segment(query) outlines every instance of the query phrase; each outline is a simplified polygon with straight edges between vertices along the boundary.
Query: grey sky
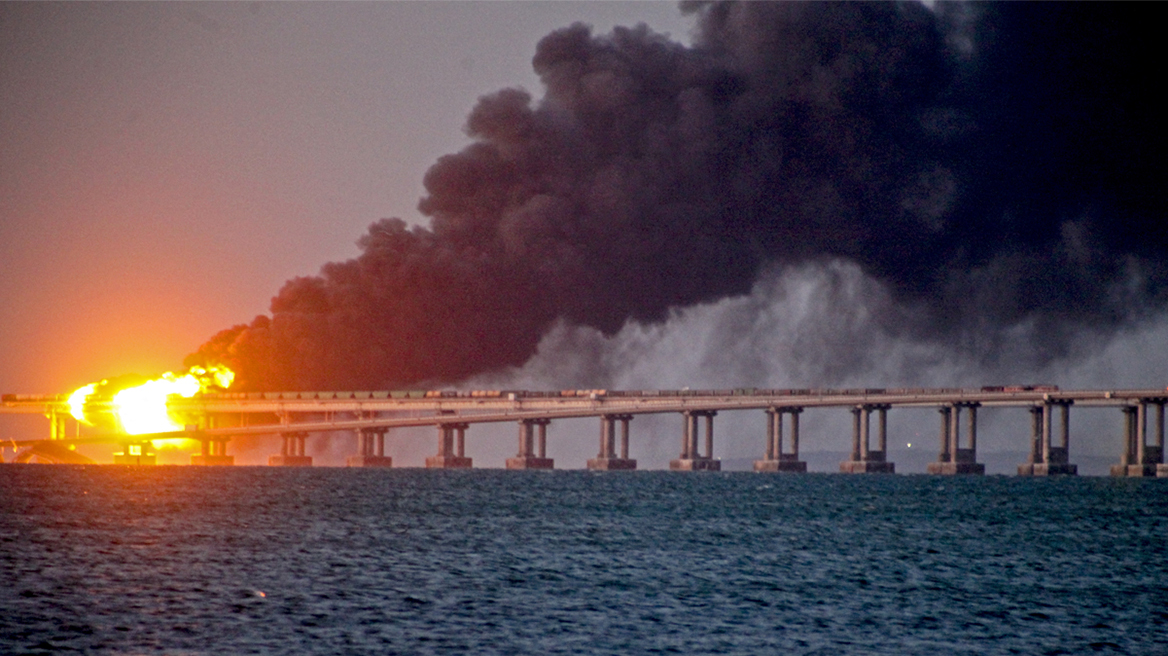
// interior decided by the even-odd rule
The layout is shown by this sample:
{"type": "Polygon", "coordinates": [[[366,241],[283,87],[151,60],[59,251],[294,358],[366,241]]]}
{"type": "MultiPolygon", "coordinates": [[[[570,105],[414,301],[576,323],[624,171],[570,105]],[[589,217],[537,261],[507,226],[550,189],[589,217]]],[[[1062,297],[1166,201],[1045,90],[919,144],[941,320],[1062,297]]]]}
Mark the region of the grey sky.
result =
{"type": "Polygon", "coordinates": [[[266,311],[269,299],[290,276],[314,274],[323,263],[357,255],[355,241],[374,220],[392,215],[416,222],[423,173],[438,157],[464,146],[463,120],[479,95],[512,85],[540,93],[530,62],[537,40],[552,30],[580,20],[601,31],[642,22],[684,41],[689,26],[672,2],[410,2],[400,3],[8,3],[0,5],[0,333],[0,391],[56,393],[98,378],[130,372],[155,373],[180,366],[182,357],[216,331],[266,311]]]}

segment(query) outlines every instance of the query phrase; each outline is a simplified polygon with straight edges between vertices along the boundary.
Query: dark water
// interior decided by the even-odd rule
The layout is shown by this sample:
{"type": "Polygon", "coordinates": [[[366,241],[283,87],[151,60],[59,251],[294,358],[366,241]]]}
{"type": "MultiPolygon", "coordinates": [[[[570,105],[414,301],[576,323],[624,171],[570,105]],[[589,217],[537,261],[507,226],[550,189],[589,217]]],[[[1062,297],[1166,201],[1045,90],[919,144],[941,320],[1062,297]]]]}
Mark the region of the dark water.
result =
{"type": "Polygon", "coordinates": [[[1168,481],[881,476],[462,471],[162,467],[143,468],[0,465],[0,654],[65,652],[127,654],[651,654],[1026,654],[1101,653],[1168,654],[1168,481]]]}

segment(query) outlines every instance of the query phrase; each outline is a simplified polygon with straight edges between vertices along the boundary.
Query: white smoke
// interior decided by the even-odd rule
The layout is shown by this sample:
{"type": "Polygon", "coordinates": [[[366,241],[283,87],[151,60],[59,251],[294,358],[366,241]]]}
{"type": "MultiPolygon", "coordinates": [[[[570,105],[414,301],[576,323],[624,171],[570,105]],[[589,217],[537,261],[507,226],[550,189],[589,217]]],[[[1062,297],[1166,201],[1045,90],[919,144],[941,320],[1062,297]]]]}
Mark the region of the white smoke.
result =
{"type": "MultiPolygon", "coordinates": [[[[760,279],[750,294],[673,311],[666,321],[656,324],[629,323],[611,337],[593,329],[559,324],[542,339],[537,353],[525,366],[501,373],[477,377],[459,386],[469,389],[698,389],[757,388],[960,387],[1042,383],[1071,388],[1163,388],[1168,370],[1168,313],[1163,313],[1115,332],[1074,334],[1064,355],[1049,360],[1030,353],[1028,345],[1042,342],[1041,328],[1029,322],[1010,326],[955,347],[951,342],[931,341],[914,332],[916,313],[895,303],[885,287],[848,262],[834,261],[771,271],[760,279]]],[[[1121,415],[1115,409],[1078,409],[1072,412],[1072,453],[1085,457],[1117,457],[1121,415]]],[[[979,452],[1025,452],[1030,419],[1022,409],[983,410],[979,415],[979,452]]],[[[726,413],[718,420],[716,456],[746,458],[760,456],[763,427],[761,413],[726,413]]],[[[681,421],[671,417],[640,417],[634,424],[634,443],[652,467],[676,456],[681,421]]],[[[804,450],[844,451],[850,447],[850,415],[841,410],[806,412],[804,450]]],[[[905,449],[916,438],[918,448],[935,451],[937,419],[933,413],[913,410],[889,413],[891,448],[905,449]]],[[[593,425],[580,419],[570,441],[588,447],[559,446],[574,453],[565,467],[582,466],[582,458],[591,457],[593,425]]]]}

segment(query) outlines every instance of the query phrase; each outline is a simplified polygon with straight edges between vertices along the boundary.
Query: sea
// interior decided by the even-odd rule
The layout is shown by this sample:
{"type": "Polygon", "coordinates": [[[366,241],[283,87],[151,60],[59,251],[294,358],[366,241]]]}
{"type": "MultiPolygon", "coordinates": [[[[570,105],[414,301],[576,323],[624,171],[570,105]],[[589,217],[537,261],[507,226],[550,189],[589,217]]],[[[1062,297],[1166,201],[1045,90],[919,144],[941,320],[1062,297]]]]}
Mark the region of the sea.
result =
{"type": "Polygon", "coordinates": [[[150,467],[28,465],[0,464],[0,654],[306,654],[1168,654],[1168,480],[881,475],[543,471],[154,466],[150,467]]]}

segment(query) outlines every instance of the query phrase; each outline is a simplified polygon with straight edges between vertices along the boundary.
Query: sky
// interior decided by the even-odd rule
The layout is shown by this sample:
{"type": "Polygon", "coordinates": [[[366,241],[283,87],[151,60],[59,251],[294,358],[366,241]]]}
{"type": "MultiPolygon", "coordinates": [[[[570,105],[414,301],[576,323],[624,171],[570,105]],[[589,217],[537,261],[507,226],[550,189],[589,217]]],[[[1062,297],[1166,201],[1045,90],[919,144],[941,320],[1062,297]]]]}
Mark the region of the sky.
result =
{"type": "Polygon", "coordinates": [[[690,26],[672,2],[405,2],[401,3],[4,3],[0,8],[0,254],[0,389],[5,393],[62,393],[101,378],[128,373],[150,375],[180,368],[184,357],[217,331],[267,312],[270,300],[287,278],[315,274],[321,265],[357,255],[356,242],[369,224],[387,216],[418,222],[423,173],[440,156],[465,146],[465,117],[479,95],[517,85],[539,93],[530,62],[537,40],[553,29],[581,20],[601,30],[643,22],[683,40],[690,26]]]}
{"type": "MultiPolygon", "coordinates": [[[[1157,88],[1134,63],[1147,55],[1139,21],[1110,10],[985,5],[763,4],[685,15],[670,2],[348,2],[344,3],[0,3],[0,393],[63,393],[105,377],[179,370],[185,358],[222,330],[272,314],[274,328],[254,325],[235,338],[290,334],[324,322],[299,358],[285,358],[284,384],[301,387],[448,386],[503,389],[970,386],[1042,383],[1073,387],[1163,387],[1168,366],[1168,238],[1163,220],[1164,132],[1148,101],[1157,88]],[[415,274],[441,291],[399,303],[381,292],[408,290],[415,274]],[[412,358],[441,364],[404,371],[368,365],[412,358]],[[434,310],[449,301],[462,312],[450,318],[434,310]]],[[[674,449],[676,428],[661,420],[638,422],[651,438],[634,449],[662,463],[674,449]]],[[[1089,453],[1111,453],[1119,418],[1083,412],[1089,453]]],[[[1015,450],[1026,419],[988,419],[982,449],[1015,450]]],[[[477,459],[500,463],[514,438],[510,426],[471,447],[477,459]]],[[[849,416],[824,422],[825,448],[846,448],[849,416]]],[[[891,418],[902,443],[935,427],[891,418]]],[[[44,427],[0,418],[0,438],[44,427]]],[[[343,463],[344,448],[320,441],[316,456],[343,463]]],[[[427,438],[398,456],[417,465],[430,449],[427,438]]],[[[748,420],[729,420],[724,435],[754,430],[748,420]]],[[[591,425],[580,431],[579,459],[591,448],[591,425]]]]}

